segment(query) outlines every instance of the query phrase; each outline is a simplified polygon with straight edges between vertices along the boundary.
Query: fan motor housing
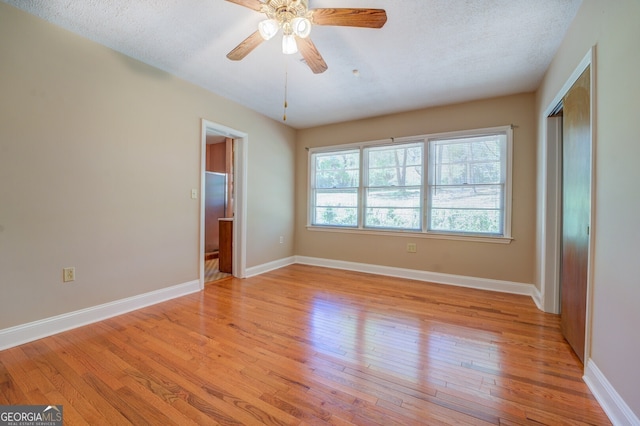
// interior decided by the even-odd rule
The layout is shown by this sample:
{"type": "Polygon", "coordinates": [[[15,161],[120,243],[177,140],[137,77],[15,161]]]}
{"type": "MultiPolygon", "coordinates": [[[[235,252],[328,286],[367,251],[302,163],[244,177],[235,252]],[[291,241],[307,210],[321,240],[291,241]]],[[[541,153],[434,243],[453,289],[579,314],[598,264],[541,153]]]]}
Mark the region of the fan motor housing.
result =
{"type": "Polygon", "coordinates": [[[306,17],[308,10],[308,0],[268,0],[263,7],[263,11],[269,18],[278,20],[280,22],[286,22],[296,17],[306,17]]]}

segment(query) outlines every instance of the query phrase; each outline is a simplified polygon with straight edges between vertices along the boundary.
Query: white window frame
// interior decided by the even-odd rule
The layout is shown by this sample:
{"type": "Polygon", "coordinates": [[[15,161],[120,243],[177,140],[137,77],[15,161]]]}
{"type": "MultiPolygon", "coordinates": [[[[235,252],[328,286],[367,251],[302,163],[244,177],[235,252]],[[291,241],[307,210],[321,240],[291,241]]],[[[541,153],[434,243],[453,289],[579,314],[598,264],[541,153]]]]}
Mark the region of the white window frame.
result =
{"type": "MultiPolygon", "coordinates": [[[[424,227],[424,199],[424,191],[425,187],[424,184],[425,156],[424,152],[425,146],[424,141],[420,140],[408,141],[364,146],[361,151],[362,161],[361,175],[362,185],[362,219],[361,228],[368,230],[396,230],[404,232],[420,232],[424,227]],[[370,180],[370,174],[371,170],[369,152],[378,149],[395,148],[408,145],[417,145],[422,144],[422,164],[420,165],[422,169],[422,182],[418,185],[410,185],[404,184],[404,188],[418,187],[420,194],[418,210],[420,215],[418,222],[418,228],[403,228],[367,225],[367,209],[371,207],[368,203],[367,195],[372,191],[395,188],[399,188],[401,186],[373,185],[370,180]]],[[[394,206],[386,206],[390,208],[394,206]]]]}
{"type": "MultiPolygon", "coordinates": [[[[315,151],[314,154],[333,154],[338,155],[355,151],[359,151],[358,163],[358,177],[359,181],[357,186],[351,187],[356,189],[356,199],[357,197],[356,212],[357,218],[355,226],[347,225],[312,225],[318,227],[331,227],[355,229],[359,228],[362,221],[361,215],[362,193],[362,151],[358,147],[346,146],[342,146],[329,150],[315,151]]],[[[309,198],[308,206],[314,206],[313,208],[308,209],[308,224],[313,224],[315,217],[315,204],[316,194],[319,189],[315,186],[316,180],[316,171],[313,159],[313,155],[309,154],[309,186],[308,190],[309,198]]],[[[319,188],[322,189],[331,189],[329,188],[319,188]]]]}
{"type": "Polygon", "coordinates": [[[425,238],[431,238],[461,240],[497,243],[510,243],[512,239],[511,229],[512,215],[512,199],[513,133],[512,126],[501,126],[496,127],[413,136],[400,138],[372,141],[334,146],[317,147],[308,149],[308,178],[307,229],[311,231],[406,236],[425,238]],[[428,183],[430,162],[430,141],[473,137],[489,135],[499,133],[506,134],[506,149],[504,161],[504,170],[505,178],[503,200],[503,231],[502,235],[439,231],[428,231],[429,212],[430,208],[428,195],[429,187],[428,183]],[[422,228],[418,230],[391,229],[381,228],[364,228],[365,191],[364,182],[366,170],[364,161],[365,153],[365,148],[386,145],[400,145],[418,142],[424,143],[423,150],[423,165],[422,198],[421,202],[422,228]],[[358,218],[357,227],[351,227],[324,225],[313,225],[312,220],[314,207],[313,190],[312,186],[315,173],[313,161],[314,154],[337,152],[354,149],[360,149],[360,165],[357,214],[358,218]]]}
{"type": "MultiPolygon", "coordinates": [[[[425,190],[427,194],[426,211],[425,210],[427,232],[434,233],[495,236],[501,238],[510,238],[511,225],[510,227],[511,188],[512,130],[510,126],[505,128],[491,129],[485,129],[481,132],[476,131],[452,132],[441,135],[432,135],[427,140],[427,148],[429,151],[425,158],[429,162],[427,166],[429,171],[425,185],[425,190]],[[467,139],[476,139],[493,136],[495,135],[504,135],[505,139],[505,143],[501,148],[501,179],[497,184],[502,186],[502,196],[500,200],[500,206],[499,210],[501,215],[500,220],[502,233],[493,234],[477,233],[461,231],[447,231],[430,229],[431,223],[431,216],[433,212],[432,193],[431,189],[435,187],[433,170],[436,165],[436,160],[432,155],[435,144],[441,142],[446,144],[449,141],[461,141],[467,139]]],[[[480,186],[482,185],[464,182],[464,186],[480,186]]],[[[460,186],[460,184],[443,185],[445,187],[453,187],[460,186]]]]}

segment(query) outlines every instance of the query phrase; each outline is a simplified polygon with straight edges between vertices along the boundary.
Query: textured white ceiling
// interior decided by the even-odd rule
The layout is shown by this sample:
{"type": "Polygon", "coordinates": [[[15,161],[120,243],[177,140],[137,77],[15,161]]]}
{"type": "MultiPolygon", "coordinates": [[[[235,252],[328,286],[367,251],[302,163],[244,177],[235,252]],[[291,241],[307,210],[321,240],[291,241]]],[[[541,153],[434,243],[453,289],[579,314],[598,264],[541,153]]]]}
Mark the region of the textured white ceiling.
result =
{"type": "Polygon", "coordinates": [[[329,68],[324,74],[313,74],[302,61],[299,54],[285,56],[280,51],[280,39],[276,38],[262,44],[241,62],[227,60],[226,54],[255,30],[263,15],[244,7],[221,0],[1,0],[64,28],[189,81],[277,120],[282,120],[285,78],[288,74],[288,96],[287,125],[301,128],[439,105],[535,90],[576,13],[582,0],[309,0],[310,8],[337,7],[383,8],[387,11],[388,21],[382,29],[318,26],[313,28],[311,37],[329,68]],[[353,75],[357,68],[359,77],[353,75]]]}

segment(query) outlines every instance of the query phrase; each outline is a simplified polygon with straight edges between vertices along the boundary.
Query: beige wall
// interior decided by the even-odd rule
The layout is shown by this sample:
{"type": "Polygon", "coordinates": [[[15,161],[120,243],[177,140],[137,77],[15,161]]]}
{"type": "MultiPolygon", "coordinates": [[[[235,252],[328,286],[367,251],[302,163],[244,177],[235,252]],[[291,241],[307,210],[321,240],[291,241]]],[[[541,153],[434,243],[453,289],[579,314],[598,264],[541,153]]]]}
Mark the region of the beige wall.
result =
{"type": "Polygon", "coordinates": [[[191,188],[200,188],[201,122],[203,118],[248,134],[247,267],[293,255],[293,171],[295,131],[290,128],[179,79],[58,28],[0,2],[0,325],[1,329],[199,279],[199,201],[190,199],[191,188]],[[62,267],[75,266],[77,278],[74,283],[62,284],[62,267]],[[278,244],[278,236],[285,235],[285,244],[278,244]]]}
{"type": "Polygon", "coordinates": [[[306,256],[403,268],[531,284],[534,280],[535,224],[535,145],[534,94],[522,94],[505,97],[423,110],[303,130],[298,131],[296,158],[296,255],[306,256]],[[308,158],[307,148],[451,131],[500,126],[514,124],[514,145],[512,234],[515,239],[509,245],[425,238],[351,234],[311,231],[306,229],[307,214],[308,158]],[[408,241],[417,243],[418,253],[406,253],[406,245],[408,241]]]}
{"type": "MultiPolygon", "coordinates": [[[[640,66],[640,24],[640,2],[633,0],[604,1],[598,0],[585,0],[550,67],[537,94],[537,115],[541,129],[545,110],[592,46],[597,45],[595,111],[596,140],[595,173],[595,199],[594,226],[591,234],[594,241],[592,264],[592,342],[590,358],[635,414],[640,418],[640,369],[637,362],[640,351],[640,261],[640,222],[638,218],[640,203],[638,184],[640,177],[638,162],[640,155],[640,82],[638,78],[640,66]]],[[[540,137],[539,145],[545,141],[540,137]]]]}

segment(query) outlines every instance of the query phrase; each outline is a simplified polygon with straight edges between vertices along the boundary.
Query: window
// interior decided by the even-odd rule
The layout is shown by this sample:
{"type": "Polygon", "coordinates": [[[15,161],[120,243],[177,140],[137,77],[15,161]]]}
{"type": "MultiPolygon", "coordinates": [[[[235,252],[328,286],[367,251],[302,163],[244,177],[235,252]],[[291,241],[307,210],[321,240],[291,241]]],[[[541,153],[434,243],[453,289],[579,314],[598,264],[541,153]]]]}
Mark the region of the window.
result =
{"type": "Polygon", "coordinates": [[[373,142],[340,147],[310,149],[310,194],[309,225],[315,229],[339,228],[366,231],[382,230],[426,234],[510,238],[511,184],[510,180],[512,133],[510,126],[489,129],[405,138],[399,141],[373,142]]]}
{"type": "Polygon", "coordinates": [[[422,223],[421,219],[423,143],[411,143],[377,147],[368,147],[364,149],[365,161],[364,168],[365,172],[364,183],[364,203],[365,207],[364,228],[376,228],[420,230],[422,223]]]}
{"type": "Polygon", "coordinates": [[[485,136],[475,136],[451,139],[431,139],[429,144],[428,213],[429,217],[428,231],[437,231],[502,235],[504,227],[506,172],[506,134],[492,134],[485,136]]]}
{"type": "Polygon", "coordinates": [[[347,150],[316,154],[312,156],[313,160],[311,186],[311,194],[313,207],[311,223],[315,225],[348,226],[353,227],[357,226],[358,220],[360,165],[360,150],[347,150]]]}

